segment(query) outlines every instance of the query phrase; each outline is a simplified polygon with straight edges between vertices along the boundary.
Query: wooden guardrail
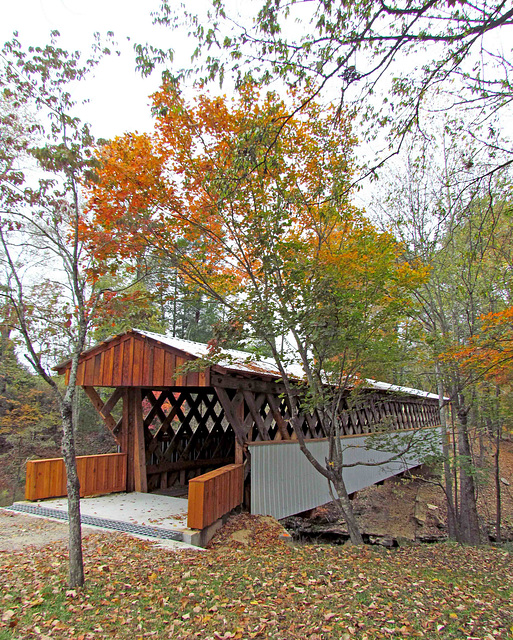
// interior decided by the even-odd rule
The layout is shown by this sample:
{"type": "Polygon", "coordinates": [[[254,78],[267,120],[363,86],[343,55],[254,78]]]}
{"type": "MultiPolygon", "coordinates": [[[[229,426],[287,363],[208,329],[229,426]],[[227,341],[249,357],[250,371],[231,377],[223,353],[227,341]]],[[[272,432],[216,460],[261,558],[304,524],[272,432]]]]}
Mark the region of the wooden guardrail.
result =
{"type": "Polygon", "coordinates": [[[191,479],[189,483],[188,508],[188,528],[202,529],[208,526],[243,502],[244,468],[242,464],[231,464],[191,479]]]}
{"type": "MultiPolygon", "coordinates": [[[[80,497],[95,495],[126,491],[127,475],[127,454],[123,453],[77,456],[77,470],[80,483],[80,497]]],[[[67,495],[65,466],[62,458],[34,460],[27,461],[25,494],[25,500],[35,500],[53,497],[59,497],[67,495]]]]}

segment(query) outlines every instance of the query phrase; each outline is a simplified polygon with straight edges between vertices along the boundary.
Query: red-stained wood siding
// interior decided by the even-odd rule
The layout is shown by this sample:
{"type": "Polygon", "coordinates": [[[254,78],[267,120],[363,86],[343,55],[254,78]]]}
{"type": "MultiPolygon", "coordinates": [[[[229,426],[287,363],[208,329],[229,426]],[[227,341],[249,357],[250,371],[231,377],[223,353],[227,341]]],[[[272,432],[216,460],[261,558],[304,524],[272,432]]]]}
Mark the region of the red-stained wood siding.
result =
{"type": "Polygon", "coordinates": [[[188,528],[202,529],[208,526],[242,503],[243,499],[244,473],[244,466],[240,464],[231,464],[189,480],[188,509],[188,528]]]}
{"type": "Polygon", "coordinates": [[[164,353],[163,349],[159,349],[155,349],[153,373],[154,377],[153,384],[157,387],[164,386],[164,377],[165,373],[164,366],[164,353]]]}
{"type": "MultiPolygon", "coordinates": [[[[78,386],[105,387],[151,387],[155,388],[175,386],[209,386],[210,380],[209,370],[195,371],[180,374],[180,368],[195,358],[177,352],[172,348],[136,334],[128,334],[116,338],[99,346],[82,356],[77,373],[77,382],[78,386]]],[[[69,378],[69,368],[59,369],[59,373],[66,373],[66,383],[69,378]]]]}
{"type": "Polygon", "coordinates": [[[122,377],[122,354],[123,344],[117,344],[114,346],[113,365],[113,373],[112,386],[117,387],[121,385],[122,377]]]}
{"type": "MultiPolygon", "coordinates": [[[[127,454],[122,453],[81,456],[76,457],[77,468],[80,484],[80,497],[126,491],[127,479],[127,454]]],[[[59,497],[67,495],[65,466],[62,457],[53,459],[33,460],[27,461],[25,496],[26,500],[36,500],[54,497],[59,497]]]]}

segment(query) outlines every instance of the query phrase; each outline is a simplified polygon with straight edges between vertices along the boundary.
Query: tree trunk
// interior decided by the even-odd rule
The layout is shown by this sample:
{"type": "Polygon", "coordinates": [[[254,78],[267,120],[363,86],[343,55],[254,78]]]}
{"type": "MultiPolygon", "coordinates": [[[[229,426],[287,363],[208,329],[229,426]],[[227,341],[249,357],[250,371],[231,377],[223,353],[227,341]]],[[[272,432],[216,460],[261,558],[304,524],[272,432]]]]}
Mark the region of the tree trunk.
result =
{"type": "Polygon", "coordinates": [[[458,412],[458,427],[457,431],[458,439],[458,449],[460,461],[460,495],[459,528],[459,541],[465,544],[474,545],[480,545],[481,539],[477,509],[474,479],[472,473],[472,459],[468,434],[468,410],[463,406],[463,402],[459,401],[458,412]]]}
{"type": "MultiPolygon", "coordinates": [[[[362,545],[363,541],[346,488],[343,476],[343,454],[340,445],[340,440],[334,433],[332,428],[325,431],[329,433],[329,455],[325,467],[313,456],[306,445],[297,410],[297,398],[292,394],[289,381],[284,374],[283,380],[286,387],[293,418],[291,422],[301,451],[316,470],[327,479],[330,493],[333,500],[338,507],[347,526],[351,541],[354,545],[362,545]],[[333,488],[338,495],[334,495],[333,488]]],[[[321,408],[321,415],[324,415],[321,408]]]]}
{"type": "Polygon", "coordinates": [[[444,388],[440,368],[438,363],[436,363],[437,388],[439,397],[440,417],[444,472],[445,488],[445,492],[448,509],[447,519],[449,540],[457,540],[457,520],[454,496],[454,485],[452,480],[451,459],[449,439],[449,435],[447,429],[447,409],[444,403],[444,388]]]}
{"type": "Polygon", "coordinates": [[[479,441],[479,456],[477,464],[479,468],[484,468],[486,463],[486,451],[485,440],[484,427],[480,428],[478,437],[479,441]]]}
{"type": "Polygon", "coordinates": [[[501,528],[502,513],[501,504],[501,495],[500,472],[500,461],[499,457],[500,453],[501,429],[500,421],[498,418],[496,428],[497,428],[496,437],[494,459],[494,471],[496,495],[496,543],[502,543],[501,528]]]}
{"type": "Polygon", "coordinates": [[[78,587],[84,584],[80,507],[80,486],[76,466],[73,424],[73,402],[68,393],[62,401],[61,409],[63,430],[62,447],[63,456],[66,469],[67,481],[69,527],[69,587],[78,587]]]}
{"type": "Polygon", "coordinates": [[[340,474],[334,474],[330,482],[332,483],[337,495],[336,501],[341,511],[347,527],[351,542],[355,545],[363,545],[363,539],[353,511],[352,505],[346,490],[345,484],[341,478],[340,474]]]}

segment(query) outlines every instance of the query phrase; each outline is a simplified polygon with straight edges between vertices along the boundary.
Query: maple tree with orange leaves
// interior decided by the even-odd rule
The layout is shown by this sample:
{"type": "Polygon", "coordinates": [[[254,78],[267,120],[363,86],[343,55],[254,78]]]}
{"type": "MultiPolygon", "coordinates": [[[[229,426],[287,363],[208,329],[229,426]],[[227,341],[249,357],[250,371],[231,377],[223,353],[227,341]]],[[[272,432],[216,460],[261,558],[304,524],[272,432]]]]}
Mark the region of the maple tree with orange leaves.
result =
{"type": "Polygon", "coordinates": [[[445,357],[453,359],[466,371],[474,374],[477,379],[483,378],[498,384],[508,384],[511,380],[513,372],[513,306],[502,311],[481,316],[482,323],[480,332],[474,336],[465,347],[447,353],[445,357]]]}
{"type": "MultiPolygon", "coordinates": [[[[256,87],[248,85],[233,100],[201,94],[189,105],[175,85],[167,83],[153,98],[157,121],[153,135],[136,136],[129,134],[100,149],[99,158],[103,166],[98,184],[91,187],[89,205],[92,225],[87,234],[93,248],[101,246],[101,260],[114,274],[120,265],[120,257],[140,266],[150,251],[162,254],[179,270],[183,278],[226,308],[228,333],[237,339],[264,345],[280,369],[287,390],[292,396],[294,384],[284,370],[289,361],[300,359],[308,386],[305,400],[321,413],[335,444],[326,466],[315,460],[305,446],[302,433],[298,433],[298,443],[311,463],[333,484],[353,541],[361,542],[342,479],[343,455],[339,440],[338,408],[341,395],[397,344],[399,322],[412,308],[410,291],[426,276],[425,270],[402,261],[402,248],[390,233],[378,231],[350,201],[349,187],[352,177],[354,139],[349,118],[311,101],[303,112],[291,118],[289,105],[272,92],[261,95],[256,87]]],[[[292,424],[300,420],[293,409],[292,424]]],[[[305,99],[291,94],[288,101],[305,99]]]]}

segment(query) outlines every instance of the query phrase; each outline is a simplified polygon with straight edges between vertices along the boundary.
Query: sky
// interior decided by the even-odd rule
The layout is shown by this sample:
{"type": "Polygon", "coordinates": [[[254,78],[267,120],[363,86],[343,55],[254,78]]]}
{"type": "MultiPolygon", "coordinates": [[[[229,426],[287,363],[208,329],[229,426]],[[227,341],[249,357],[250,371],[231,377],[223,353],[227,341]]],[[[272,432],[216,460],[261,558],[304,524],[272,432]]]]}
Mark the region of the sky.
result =
{"type": "MultiPolygon", "coordinates": [[[[121,57],[112,55],[104,60],[96,72],[96,77],[80,84],[80,92],[91,101],[86,105],[80,107],[79,114],[83,120],[89,122],[96,137],[110,138],[128,131],[150,131],[153,125],[151,116],[149,95],[158,88],[160,81],[160,72],[154,72],[151,77],[144,79],[135,70],[134,43],[150,43],[158,47],[174,49],[176,68],[188,66],[196,42],[184,31],[176,31],[153,24],[151,13],[159,10],[160,0],[20,0],[16,2],[4,0],[0,17],[0,44],[10,39],[14,30],[18,31],[21,42],[26,46],[30,44],[45,45],[49,40],[51,30],[56,29],[61,33],[61,46],[70,50],[78,49],[85,52],[90,48],[95,31],[104,34],[112,30],[121,52],[121,57]]],[[[248,0],[229,0],[230,16],[247,15],[252,7],[248,0]]],[[[202,13],[209,4],[210,0],[192,0],[188,5],[190,10],[202,13]]],[[[512,130],[513,126],[504,113],[502,126],[512,130]]],[[[361,145],[358,150],[360,159],[366,156],[366,145],[361,145]]],[[[208,91],[220,91],[213,83],[208,91]]],[[[177,8],[180,0],[175,0],[177,8]]]]}
{"type": "Polygon", "coordinates": [[[132,44],[149,42],[160,47],[173,47],[178,64],[187,65],[193,46],[186,34],[181,35],[166,28],[152,25],[151,12],[158,9],[159,0],[20,0],[9,2],[3,1],[0,22],[0,40],[2,44],[12,38],[13,31],[18,31],[20,40],[24,46],[35,45],[44,45],[49,42],[51,30],[57,30],[61,33],[60,46],[69,50],[89,51],[95,31],[103,35],[112,30],[122,56],[111,55],[105,59],[95,73],[95,78],[89,79],[81,85],[84,95],[90,102],[79,107],[79,117],[91,124],[93,133],[96,137],[110,138],[128,131],[149,131],[152,126],[148,96],[158,88],[160,77],[158,72],[145,80],[135,70],[135,57],[132,44]]]}

